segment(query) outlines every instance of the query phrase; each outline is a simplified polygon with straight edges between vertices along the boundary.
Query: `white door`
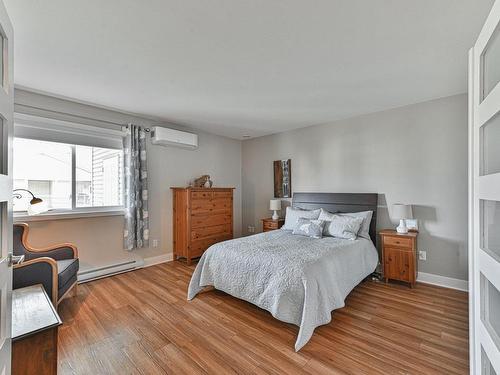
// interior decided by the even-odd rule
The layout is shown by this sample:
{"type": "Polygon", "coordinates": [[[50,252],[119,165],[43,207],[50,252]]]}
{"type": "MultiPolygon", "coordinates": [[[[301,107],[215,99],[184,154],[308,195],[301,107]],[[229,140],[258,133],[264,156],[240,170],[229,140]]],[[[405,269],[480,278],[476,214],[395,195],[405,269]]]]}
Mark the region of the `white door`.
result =
{"type": "Polygon", "coordinates": [[[0,374],[10,374],[11,352],[11,304],[12,282],[11,252],[12,246],[12,147],[14,96],[13,77],[13,30],[5,8],[3,2],[0,1],[0,120],[0,374]]]}
{"type": "Polygon", "coordinates": [[[471,374],[500,374],[500,83],[500,1],[496,1],[478,38],[469,55],[469,86],[470,134],[469,156],[470,178],[469,257],[470,265],[469,269],[471,344],[471,374]]]}

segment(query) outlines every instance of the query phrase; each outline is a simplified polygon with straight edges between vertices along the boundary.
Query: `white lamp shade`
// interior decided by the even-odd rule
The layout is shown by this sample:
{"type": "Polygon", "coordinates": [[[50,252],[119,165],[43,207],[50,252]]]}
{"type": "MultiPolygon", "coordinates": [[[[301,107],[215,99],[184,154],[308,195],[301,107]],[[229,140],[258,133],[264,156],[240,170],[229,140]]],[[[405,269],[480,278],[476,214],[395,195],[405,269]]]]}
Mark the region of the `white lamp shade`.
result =
{"type": "Polygon", "coordinates": [[[281,200],[277,199],[274,199],[270,200],[270,210],[281,210],[281,200]]]}
{"type": "Polygon", "coordinates": [[[407,204],[394,204],[392,207],[392,217],[399,220],[402,219],[412,219],[413,217],[412,210],[412,206],[407,204]]]}
{"type": "Polygon", "coordinates": [[[48,207],[46,202],[44,201],[42,201],[42,202],[34,204],[30,204],[27,209],[28,215],[35,215],[43,213],[48,211],[48,207]]]}

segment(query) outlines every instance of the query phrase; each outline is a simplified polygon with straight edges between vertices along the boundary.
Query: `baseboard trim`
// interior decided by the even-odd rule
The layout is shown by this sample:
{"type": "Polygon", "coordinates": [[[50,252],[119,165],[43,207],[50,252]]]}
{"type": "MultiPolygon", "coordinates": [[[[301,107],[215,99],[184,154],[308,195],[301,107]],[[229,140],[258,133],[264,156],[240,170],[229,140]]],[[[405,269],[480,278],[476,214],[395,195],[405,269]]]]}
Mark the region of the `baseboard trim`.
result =
{"type": "Polygon", "coordinates": [[[170,253],[169,254],[165,254],[153,257],[145,258],[144,261],[143,268],[149,267],[155,265],[168,262],[173,260],[173,255],[174,254],[170,253]]]}
{"type": "Polygon", "coordinates": [[[77,278],[79,283],[83,283],[118,274],[126,272],[143,267],[144,262],[141,259],[137,260],[126,261],[119,263],[100,267],[79,272],[77,278]]]}
{"type": "Polygon", "coordinates": [[[447,288],[459,290],[464,291],[468,291],[468,281],[466,280],[457,279],[438,275],[427,273],[422,272],[418,272],[417,281],[423,283],[435,285],[447,288]]]}

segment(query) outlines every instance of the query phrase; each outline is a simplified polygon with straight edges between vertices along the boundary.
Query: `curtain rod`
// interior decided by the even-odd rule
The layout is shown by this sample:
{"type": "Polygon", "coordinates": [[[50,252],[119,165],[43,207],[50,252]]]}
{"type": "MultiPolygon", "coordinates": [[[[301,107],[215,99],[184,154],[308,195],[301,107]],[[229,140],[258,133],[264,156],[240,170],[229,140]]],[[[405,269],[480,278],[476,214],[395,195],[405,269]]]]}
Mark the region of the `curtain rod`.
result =
{"type": "MultiPolygon", "coordinates": [[[[110,124],[110,125],[123,127],[124,126],[128,126],[128,123],[119,123],[111,121],[98,119],[90,117],[73,114],[57,111],[28,105],[24,104],[16,104],[14,105],[19,106],[37,110],[41,110],[43,111],[61,115],[75,117],[81,119],[100,122],[103,123],[110,124]]],[[[151,130],[150,128],[142,125],[136,125],[142,127],[143,127],[146,132],[150,132],[151,130]]],[[[38,115],[40,117],[44,117],[39,115],[38,115]]]]}

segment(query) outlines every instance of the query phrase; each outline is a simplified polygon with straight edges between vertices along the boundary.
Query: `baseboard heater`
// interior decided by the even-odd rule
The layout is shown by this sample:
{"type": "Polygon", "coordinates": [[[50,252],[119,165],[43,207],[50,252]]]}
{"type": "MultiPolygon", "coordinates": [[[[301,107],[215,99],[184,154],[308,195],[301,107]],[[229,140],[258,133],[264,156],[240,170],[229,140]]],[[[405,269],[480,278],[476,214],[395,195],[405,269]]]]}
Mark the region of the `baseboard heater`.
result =
{"type": "Polygon", "coordinates": [[[133,260],[120,263],[113,264],[101,267],[83,271],[78,273],[78,283],[84,283],[90,281],[133,270],[138,268],[142,268],[145,262],[141,259],[142,260],[133,260]]]}

